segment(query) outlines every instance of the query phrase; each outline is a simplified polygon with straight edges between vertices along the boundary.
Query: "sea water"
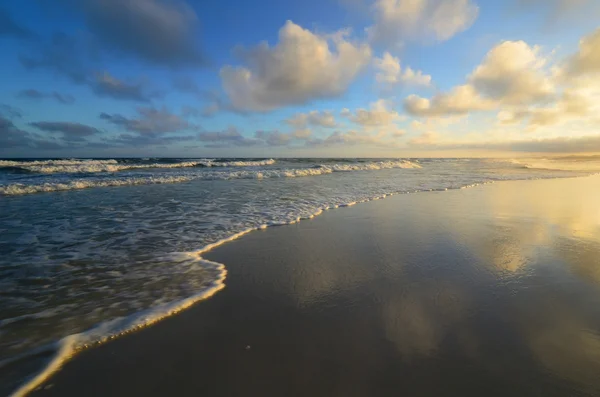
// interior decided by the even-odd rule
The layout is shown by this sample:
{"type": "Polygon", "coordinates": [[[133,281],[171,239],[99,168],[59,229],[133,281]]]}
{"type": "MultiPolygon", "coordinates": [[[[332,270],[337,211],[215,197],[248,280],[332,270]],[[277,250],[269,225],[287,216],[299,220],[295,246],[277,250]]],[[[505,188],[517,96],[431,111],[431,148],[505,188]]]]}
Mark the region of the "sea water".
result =
{"type": "Polygon", "coordinates": [[[584,176],[600,169],[596,158],[515,160],[469,159],[148,159],[106,159],[0,160],[0,384],[35,386],[35,374],[40,379],[76,351],[157,321],[215,293],[224,286],[227,265],[207,261],[201,257],[207,250],[256,229],[293,223],[316,216],[323,211],[393,195],[436,190],[459,189],[496,181],[584,176]]]}

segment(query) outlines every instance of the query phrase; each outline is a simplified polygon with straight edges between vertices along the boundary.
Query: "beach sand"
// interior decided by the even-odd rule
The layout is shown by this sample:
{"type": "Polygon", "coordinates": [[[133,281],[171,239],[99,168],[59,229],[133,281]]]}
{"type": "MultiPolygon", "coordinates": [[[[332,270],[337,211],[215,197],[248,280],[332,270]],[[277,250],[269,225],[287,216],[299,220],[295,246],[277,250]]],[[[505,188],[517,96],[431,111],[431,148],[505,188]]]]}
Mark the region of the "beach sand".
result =
{"type": "Polygon", "coordinates": [[[327,212],[314,219],[254,232],[203,255],[228,267],[226,287],[215,296],[153,326],[80,353],[34,392],[33,396],[346,396],[600,396],[600,176],[570,179],[506,182],[455,191],[408,194],[327,212]]]}

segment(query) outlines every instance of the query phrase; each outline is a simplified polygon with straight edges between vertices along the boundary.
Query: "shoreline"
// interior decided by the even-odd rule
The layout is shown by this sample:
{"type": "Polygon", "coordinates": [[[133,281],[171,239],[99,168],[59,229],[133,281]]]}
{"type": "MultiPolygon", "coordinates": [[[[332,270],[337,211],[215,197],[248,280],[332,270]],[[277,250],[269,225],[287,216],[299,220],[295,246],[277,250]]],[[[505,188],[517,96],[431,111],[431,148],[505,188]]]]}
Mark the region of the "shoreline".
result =
{"type": "MultiPolygon", "coordinates": [[[[63,365],[78,361],[79,356],[95,350],[102,349],[112,343],[112,339],[119,337],[119,340],[126,338],[135,337],[141,333],[163,323],[171,318],[175,318],[174,314],[179,313],[193,306],[192,310],[199,305],[194,304],[210,297],[225,287],[224,281],[227,271],[224,264],[204,258],[203,255],[207,254],[210,259],[214,250],[226,244],[225,250],[232,249],[228,243],[248,235],[253,231],[269,229],[273,226],[293,225],[302,220],[312,219],[324,212],[339,206],[320,209],[311,216],[294,220],[286,224],[262,225],[256,228],[248,229],[213,244],[208,245],[197,251],[181,254],[192,257],[196,260],[205,262],[221,270],[221,277],[216,280],[211,287],[196,296],[174,304],[176,308],[157,318],[148,321],[138,326],[130,327],[123,332],[111,335],[82,349],[78,348],[74,349],[70,346],[63,344],[62,349],[71,350],[58,359],[53,361],[35,380],[24,385],[12,395],[17,396],[25,395],[42,385],[51,381],[63,365]],[[160,324],[154,324],[160,321],[160,324]]],[[[420,193],[439,192],[434,190],[427,191],[405,192],[386,194],[358,202],[348,203],[339,207],[345,207],[360,203],[375,201],[392,196],[416,196],[408,193],[420,193]]],[[[585,177],[574,177],[572,178],[559,178],[532,180],[502,181],[512,183],[534,183],[540,181],[553,181],[581,179],[585,177]]],[[[455,193],[470,187],[480,187],[494,182],[489,182],[472,186],[465,186],[458,189],[450,189],[455,193]]],[[[70,338],[79,335],[73,335],[62,340],[68,343],[70,338]]],[[[133,316],[144,318],[144,312],[133,316]]],[[[587,176],[584,178],[593,178],[596,176],[587,176]]],[[[449,189],[439,189],[444,192],[449,189]]]]}

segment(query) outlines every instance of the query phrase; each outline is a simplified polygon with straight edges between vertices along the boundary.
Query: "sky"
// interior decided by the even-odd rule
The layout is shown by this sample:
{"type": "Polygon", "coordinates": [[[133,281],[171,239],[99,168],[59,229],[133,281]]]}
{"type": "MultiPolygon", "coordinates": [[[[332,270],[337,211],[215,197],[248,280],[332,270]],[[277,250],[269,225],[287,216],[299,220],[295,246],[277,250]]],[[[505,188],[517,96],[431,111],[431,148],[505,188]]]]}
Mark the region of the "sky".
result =
{"type": "Polygon", "coordinates": [[[473,157],[592,154],[600,153],[600,0],[591,0],[169,0],[7,0],[0,3],[0,157],[473,157]]]}

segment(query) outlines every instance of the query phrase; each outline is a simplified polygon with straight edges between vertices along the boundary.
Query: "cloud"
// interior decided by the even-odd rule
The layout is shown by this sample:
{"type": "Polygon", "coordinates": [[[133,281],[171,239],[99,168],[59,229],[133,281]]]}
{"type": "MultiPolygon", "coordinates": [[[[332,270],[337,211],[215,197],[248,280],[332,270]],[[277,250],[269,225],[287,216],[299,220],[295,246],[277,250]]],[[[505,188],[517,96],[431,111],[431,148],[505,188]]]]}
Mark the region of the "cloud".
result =
{"type": "Polygon", "coordinates": [[[313,132],[309,129],[304,128],[306,129],[298,129],[292,132],[292,136],[294,139],[301,140],[307,140],[311,137],[312,133],[313,132]]]}
{"type": "Polygon", "coordinates": [[[158,93],[148,93],[145,84],[141,83],[130,84],[116,78],[111,75],[107,72],[102,73],[96,73],[93,79],[89,80],[89,84],[95,94],[101,97],[108,97],[119,100],[128,100],[140,102],[150,102],[152,98],[162,96],[158,93]]]}
{"type": "Polygon", "coordinates": [[[22,111],[19,109],[9,105],[4,104],[0,104],[0,115],[2,115],[8,118],[8,119],[21,118],[22,116],[22,111]]]}
{"type": "Polygon", "coordinates": [[[31,51],[33,55],[20,55],[19,60],[23,67],[27,69],[45,69],[66,77],[73,82],[77,84],[84,84],[88,79],[89,59],[94,58],[94,54],[96,50],[95,46],[87,40],[57,32],[52,35],[48,42],[41,41],[37,43],[31,51]]]}
{"type": "Polygon", "coordinates": [[[234,108],[227,98],[222,94],[218,92],[210,90],[202,90],[198,88],[188,92],[192,93],[206,103],[197,114],[207,118],[211,117],[220,112],[231,112],[240,115],[247,115],[246,111],[241,110],[234,108]]]}
{"type": "Polygon", "coordinates": [[[389,52],[385,52],[383,56],[374,60],[375,67],[378,71],[376,75],[376,81],[385,88],[391,88],[400,84],[415,85],[430,86],[432,79],[430,75],[423,74],[420,70],[416,71],[407,66],[403,72],[402,70],[399,58],[392,56],[389,52]]]}
{"type": "Polygon", "coordinates": [[[431,131],[427,131],[420,134],[420,135],[409,140],[407,143],[410,146],[426,146],[433,145],[439,141],[440,137],[438,133],[431,131]]]}
{"type": "Polygon", "coordinates": [[[412,94],[404,100],[404,107],[407,112],[414,116],[435,117],[456,114],[466,114],[473,111],[481,111],[494,109],[501,105],[524,106],[552,100],[556,90],[554,83],[544,68],[548,60],[540,56],[540,47],[532,47],[522,41],[504,41],[491,49],[487,54],[481,64],[477,66],[468,78],[466,84],[454,87],[449,93],[439,93],[430,99],[423,98],[412,94]]]}
{"type": "Polygon", "coordinates": [[[264,130],[259,130],[254,132],[254,138],[248,138],[241,134],[237,128],[233,127],[226,128],[228,129],[217,131],[204,131],[198,134],[198,140],[208,143],[204,147],[211,148],[245,147],[254,146],[269,146],[276,147],[289,146],[295,142],[308,140],[311,134],[310,130],[297,130],[290,133],[285,133],[275,130],[270,131],[264,130]]]}
{"type": "Polygon", "coordinates": [[[24,99],[39,100],[48,98],[53,99],[60,103],[65,104],[72,104],[75,102],[75,98],[68,94],[61,94],[55,91],[53,92],[46,93],[33,89],[26,89],[19,92],[16,96],[19,98],[24,99]]]}
{"type": "Polygon", "coordinates": [[[469,28],[477,18],[479,9],[476,5],[469,0],[376,0],[372,8],[375,21],[374,25],[366,29],[372,42],[387,45],[398,45],[407,40],[426,39],[432,38],[438,41],[446,41],[458,33],[469,28]]]}
{"type": "Polygon", "coordinates": [[[391,109],[388,101],[384,100],[379,100],[370,104],[370,109],[358,109],[353,112],[347,109],[342,110],[341,114],[353,122],[365,127],[370,127],[387,126],[401,120],[401,116],[395,111],[391,109]]]}
{"type": "Polygon", "coordinates": [[[412,148],[417,148],[427,150],[486,150],[537,153],[596,153],[600,152],[600,135],[595,135],[576,137],[564,137],[548,138],[490,141],[454,141],[442,140],[440,135],[434,132],[427,132],[409,142],[412,148]]]}
{"type": "Polygon", "coordinates": [[[198,139],[203,142],[207,142],[210,143],[204,146],[210,148],[244,147],[255,146],[262,144],[261,140],[248,138],[242,135],[237,128],[231,126],[226,129],[221,131],[205,131],[198,134],[198,139]]]}
{"type": "Polygon", "coordinates": [[[567,27],[574,23],[579,22],[588,18],[592,19],[597,16],[600,10],[599,3],[594,0],[512,0],[513,8],[521,12],[535,12],[538,17],[542,15],[546,30],[555,29],[558,27],[567,27]]]}
{"type": "MultiPolygon", "coordinates": [[[[552,101],[544,101],[540,103],[530,103],[523,106],[514,106],[503,109],[498,113],[498,118],[501,124],[515,124],[525,122],[533,129],[547,126],[564,124],[568,122],[586,123],[594,123],[593,116],[598,114],[600,110],[598,103],[600,96],[600,81],[597,76],[600,72],[600,28],[580,40],[578,51],[561,63],[552,68],[553,76],[552,83],[531,82],[527,84],[522,83],[518,89],[522,92],[526,86],[539,87],[555,85],[558,93],[552,96],[552,101]]],[[[534,92],[536,88],[532,88],[529,92],[534,92]]]]}
{"type": "Polygon", "coordinates": [[[579,43],[579,50],[568,60],[566,69],[568,77],[577,77],[587,75],[600,74],[600,27],[589,35],[582,38],[579,43]]]}
{"type": "Polygon", "coordinates": [[[403,137],[406,133],[406,131],[402,129],[397,129],[397,130],[389,132],[389,136],[393,138],[398,138],[403,137]]]}
{"type": "Polygon", "coordinates": [[[555,91],[554,85],[543,69],[547,61],[540,54],[540,48],[536,46],[532,47],[523,41],[504,41],[489,51],[481,65],[477,67],[469,78],[470,82],[480,94],[489,98],[506,104],[519,105],[534,103],[548,99],[555,91]]]}
{"type": "Polygon", "coordinates": [[[335,131],[324,139],[318,138],[311,139],[306,142],[307,146],[323,146],[327,147],[336,146],[372,145],[391,147],[396,145],[392,143],[383,141],[380,136],[373,136],[364,132],[354,131],[348,131],[344,132],[340,131],[335,131]]]}
{"type": "Polygon", "coordinates": [[[368,63],[371,57],[371,48],[365,44],[354,44],[345,40],[343,31],[333,35],[318,35],[289,21],[279,30],[279,42],[272,48],[265,42],[250,50],[239,50],[240,55],[246,66],[238,67],[226,66],[221,69],[220,74],[224,89],[236,109],[250,111],[268,111],[288,105],[306,103],[316,99],[337,97],[343,94],[358,74],[368,63]]]}
{"type": "Polygon", "coordinates": [[[5,36],[11,36],[20,39],[28,39],[33,37],[33,33],[29,30],[21,26],[16,22],[12,18],[10,14],[4,9],[0,7],[0,37],[5,36]]]}
{"type": "Polygon", "coordinates": [[[92,136],[101,133],[99,129],[84,124],[73,122],[53,122],[44,121],[40,122],[33,122],[28,124],[42,131],[52,133],[60,133],[65,140],[76,141],[84,140],[85,137],[92,136]]]}
{"type": "Polygon", "coordinates": [[[151,134],[121,134],[114,138],[105,138],[98,142],[89,142],[85,145],[89,147],[106,149],[109,148],[135,148],[152,146],[157,147],[167,147],[172,144],[177,143],[194,141],[198,138],[194,135],[172,135],[168,136],[151,134]]]}
{"type": "Polygon", "coordinates": [[[37,134],[33,134],[27,131],[22,130],[15,125],[11,119],[21,117],[19,113],[13,108],[7,105],[2,105],[0,108],[0,152],[5,151],[9,155],[13,155],[11,149],[19,148],[48,150],[59,149],[64,147],[59,141],[53,140],[49,140],[37,134]]]}
{"type": "Polygon", "coordinates": [[[256,138],[264,141],[267,145],[272,146],[285,146],[289,144],[293,139],[293,135],[282,133],[278,131],[264,131],[260,130],[255,132],[255,136],[256,138]]]}
{"type": "Polygon", "coordinates": [[[557,12],[564,12],[583,7],[591,1],[589,0],[515,0],[516,5],[519,7],[535,7],[538,11],[540,6],[546,6],[557,12]]]}
{"type": "Polygon", "coordinates": [[[142,134],[155,135],[182,131],[187,130],[194,130],[199,128],[195,125],[191,124],[181,117],[168,111],[165,107],[160,108],[148,107],[139,107],[137,110],[138,118],[129,118],[119,114],[113,114],[101,113],[100,118],[127,131],[142,134]]]}
{"type": "Polygon", "coordinates": [[[28,133],[22,130],[15,126],[13,122],[8,118],[0,114],[0,147],[4,148],[8,148],[24,146],[28,146],[27,143],[28,133]]]}
{"type": "Polygon", "coordinates": [[[423,98],[416,95],[411,95],[406,98],[404,102],[404,108],[410,114],[416,116],[434,117],[448,115],[455,115],[466,114],[472,111],[479,110],[488,110],[494,108],[495,103],[491,101],[481,97],[471,85],[462,85],[454,88],[448,93],[439,93],[430,99],[423,98]]]}
{"type": "Polygon", "coordinates": [[[292,117],[284,121],[291,126],[298,128],[305,128],[310,125],[311,126],[318,126],[323,127],[332,128],[336,126],[335,116],[329,111],[312,111],[308,113],[297,113],[292,117]]]}
{"type": "Polygon", "coordinates": [[[55,33],[48,42],[39,42],[29,55],[22,55],[18,58],[25,69],[45,69],[67,78],[72,82],[79,85],[87,85],[98,96],[121,100],[128,100],[140,102],[150,102],[153,98],[162,97],[161,93],[149,91],[147,82],[128,83],[116,78],[107,72],[91,72],[95,68],[91,65],[99,61],[99,50],[92,41],[88,40],[84,37],[70,36],[60,33],[55,33]]]}
{"type": "Polygon", "coordinates": [[[206,91],[202,90],[194,80],[194,79],[189,76],[176,76],[172,82],[173,88],[181,92],[195,95],[201,98],[205,95],[206,91]]]}
{"type": "Polygon", "coordinates": [[[198,116],[211,117],[218,113],[223,111],[236,113],[244,116],[247,112],[234,108],[231,104],[222,94],[213,90],[207,90],[200,88],[196,82],[189,76],[177,76],[172,83],[173,87],[180,92],[193,95],[200,100],[206,103],[201,110],[193,111],[198,116]]]}
{"type": "Polygon", "coordinates": [[[78,1],[64,0],[68,5],[76,7],[84,16],[88,29],[103,43],[111,48],[127,54],[131,54],[151,62],[170,66],[197,65],[204,63],[204,59],[197,45],[196,34],[198,26],[198,18],[193,8],[184,1],[178,0],[165,1],[161,0],[82,0],[78,1]]]}
{"type": "Polygon", "coordinates": [[[515,124],[526,120],[531,127],[540,127],[565,123],[565,122],[584,118],[589,114],[593,114],[591,101],[577,92],[566,90],[563,94],[560,100],[550,107],[533,107],[521,109],[501,111],[498,115],[501,124],[515,124]]]}

